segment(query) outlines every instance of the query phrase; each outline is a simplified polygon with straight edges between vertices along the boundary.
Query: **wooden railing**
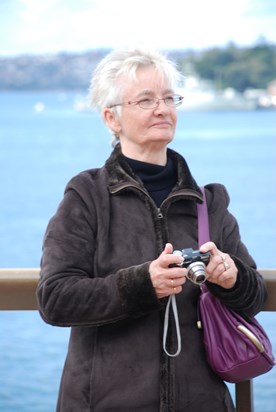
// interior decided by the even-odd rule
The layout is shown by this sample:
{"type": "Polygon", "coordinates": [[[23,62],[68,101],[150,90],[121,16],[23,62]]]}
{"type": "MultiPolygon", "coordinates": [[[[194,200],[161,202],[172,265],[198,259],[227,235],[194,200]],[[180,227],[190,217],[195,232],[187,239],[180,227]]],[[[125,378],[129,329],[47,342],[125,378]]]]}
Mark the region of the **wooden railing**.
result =
{"type": "MultiPolygon", "coordinates": [[[[35,293],[39,276],[39,269],[35,268],[33,269],[0,269],[0,310],[37,310],[37,306],[36,302],[35,293]]],[[[253,412],[254,408],[253,389],[253,381],[246,381],[235,385],[236,406],[237,412],[253,412]]],[[[268,291],[268,298],[263,309],[265,311],[269,311],[276,312],[276,269],[265,269],[260,270],[266,282],[268,291]]]]}

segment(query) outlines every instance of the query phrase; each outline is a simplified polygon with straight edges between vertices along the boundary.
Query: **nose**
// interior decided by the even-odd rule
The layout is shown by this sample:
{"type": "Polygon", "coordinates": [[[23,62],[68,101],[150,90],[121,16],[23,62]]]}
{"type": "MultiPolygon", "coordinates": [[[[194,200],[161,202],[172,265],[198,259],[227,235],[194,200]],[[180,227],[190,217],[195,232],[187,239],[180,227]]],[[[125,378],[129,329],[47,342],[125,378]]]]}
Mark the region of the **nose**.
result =
{"type": "Polygon", "coordinates": [[[155,106],[154,110],[164,111],[168,111],[169,109],[168,105],[165,102],[163,98],[159,98],[161,99],[156,99],[156,108],[155,106]]]}

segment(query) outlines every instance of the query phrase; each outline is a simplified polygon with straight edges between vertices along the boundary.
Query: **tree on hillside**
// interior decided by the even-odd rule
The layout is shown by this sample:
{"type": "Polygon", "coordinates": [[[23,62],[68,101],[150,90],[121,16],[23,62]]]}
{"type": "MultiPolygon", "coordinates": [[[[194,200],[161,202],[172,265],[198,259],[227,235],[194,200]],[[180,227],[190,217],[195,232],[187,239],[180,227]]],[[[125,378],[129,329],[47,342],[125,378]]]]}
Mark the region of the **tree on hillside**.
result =
{"type": "Polygon", "coordinates": [[[200,77],[213,81],[220,88],[232,87],[240,91],[250,88],[266,88],[268,83],[275,78],[276,68],[276,47],[265,43],[257,44],[256,46],[248,48],[239,48],[231,42],[225,49],[217,48],[213,48],[205,51],[199,55],[190,57],[195,70],[200,77]]]}

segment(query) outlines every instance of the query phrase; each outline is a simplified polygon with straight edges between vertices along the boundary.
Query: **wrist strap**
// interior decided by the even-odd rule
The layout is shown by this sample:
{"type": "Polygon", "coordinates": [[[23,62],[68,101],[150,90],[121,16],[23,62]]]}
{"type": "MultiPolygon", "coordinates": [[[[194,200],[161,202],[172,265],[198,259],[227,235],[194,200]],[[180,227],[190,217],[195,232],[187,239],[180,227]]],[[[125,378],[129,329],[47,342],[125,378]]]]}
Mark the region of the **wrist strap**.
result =
{"type": "Polygon", "coordinates": [[[163,342],[163,348],[166,354],[171,357],[175,357],[178,356],[181,350],[181,338],[179,322],[178,316],[178,312],[176,302],[175,295],[173,294],[172,296],[171,294],[167,303],[164,320],[163,342]],[[177,338],[177,349],[175,353],[169,353],[167,350],[166,345],[167,335],[169,320],[169,316],[170,306],[172,306],[172,307],[175,323],[177,338]]]}
{"type": "MultiPolygon", "coordinates": [[[[176,302],[176,298],[174,294],[170,295],[166,308],[164,320],[163,341],[163,349],[168,356],[173,357],[178,356],[181,350],[181,338],[177,307],[176,302]],[[169,353],[166,348],[167,334],[169,322],[169,316],[170,306],[172,306],[173,314],[176,328],[177,340],[177,349],[175,353],[169,353]]],[[[201,204],[197,203],[198,227],[198,243],[199,247],[204,243],[210,240],[209,233],[209,229],[208,212],[206,200],[205,191],[202,186],[201,189],[203,196],[203,203],[201,204]]]]}

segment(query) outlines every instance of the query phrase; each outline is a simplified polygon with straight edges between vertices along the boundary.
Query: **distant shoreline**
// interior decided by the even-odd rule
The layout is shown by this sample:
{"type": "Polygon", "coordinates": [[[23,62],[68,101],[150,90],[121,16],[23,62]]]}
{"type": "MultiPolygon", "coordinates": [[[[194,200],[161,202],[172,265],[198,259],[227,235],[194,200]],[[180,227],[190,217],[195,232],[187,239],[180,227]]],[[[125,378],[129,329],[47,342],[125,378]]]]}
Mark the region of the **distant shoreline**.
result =
{"type": "MultiPolygon", "coordinates": [[[[212,82],[216,89],[221,90],[230,87],[240,92],[250,88],[259,89],[266,89],[271,81],[276,80],[276,44],[270,44],[266,42],[262,42],[249,47],[239,47],[231,43],[222,48],[215,47],[199,51],[195,50],[180,49],[164,50],[168,57],[175,62],[185,77],[195,75],[202,79],[212,82]]],[[[15,56],[0,56],[0,91],[41,90],[86,90],[90,82],[91,75],[97,64],[111,50],[102,48],[80,53],[65,53],[32,55],[28,54],[15,56]]]]}

